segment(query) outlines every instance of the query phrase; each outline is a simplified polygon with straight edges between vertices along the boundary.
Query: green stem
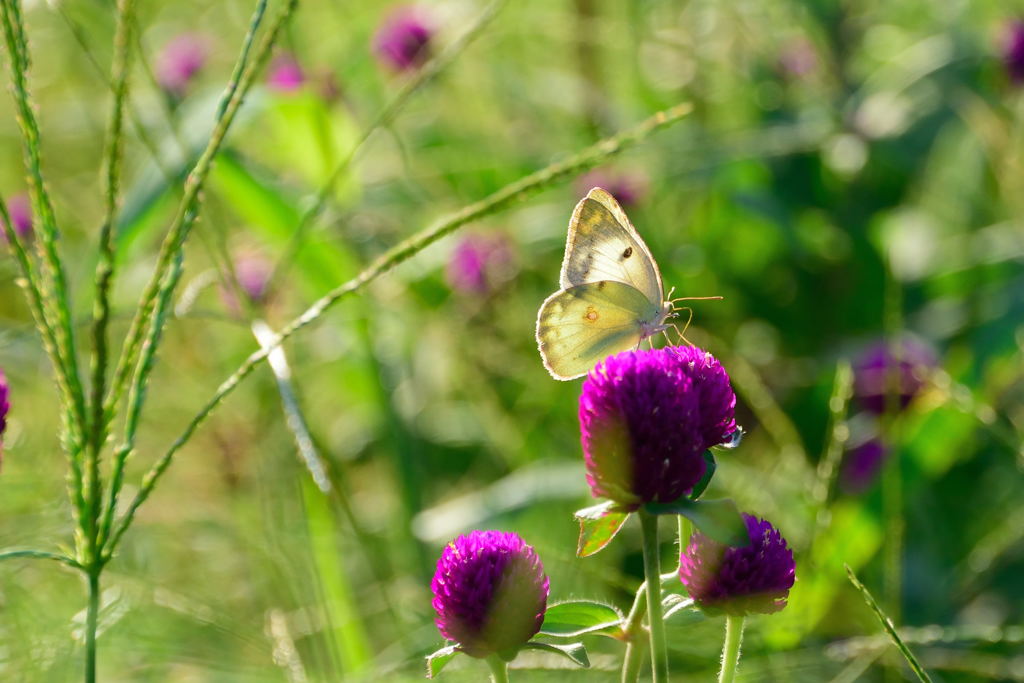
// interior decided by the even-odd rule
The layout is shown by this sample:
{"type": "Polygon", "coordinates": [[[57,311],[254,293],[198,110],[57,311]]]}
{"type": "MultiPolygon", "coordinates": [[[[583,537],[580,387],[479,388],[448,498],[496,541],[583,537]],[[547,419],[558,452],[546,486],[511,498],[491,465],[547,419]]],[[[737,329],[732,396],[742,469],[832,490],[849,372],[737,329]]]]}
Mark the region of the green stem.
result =
{"type": "Polygon", "coordinates": [[[717,683],[732,683],[738,666],[743,632],[745,621],[745,616],[727,615],[726,620],[725,637],[723,648],[721,669],[717,683]]]}
{"type": "Polygon", "coordinates": [[[492,683],[508,683],[509,679],[508,672],[508,666],[506,662],[496,655],[492,655],[486,659],[491,671],[491,677],[492,683]]]}
{"type": "Polygon", "coordinates": [[[98,566],[88,570],[88,605],[85,629],[85,683],[96,683],[96,644],[98,617],[100,602],[100,570],[98,566]]]}
{"type": "Polygon", "coordinates": [[[649,616],[650,642],[654,683],[664,683],[668,681],[668,659],[662,610],[660,576],[660,556],[658,538],[658,517],[642,510],[638,513],[641,521],[643,540],[643,554],[646,584],[646,598],[649,616]]]}

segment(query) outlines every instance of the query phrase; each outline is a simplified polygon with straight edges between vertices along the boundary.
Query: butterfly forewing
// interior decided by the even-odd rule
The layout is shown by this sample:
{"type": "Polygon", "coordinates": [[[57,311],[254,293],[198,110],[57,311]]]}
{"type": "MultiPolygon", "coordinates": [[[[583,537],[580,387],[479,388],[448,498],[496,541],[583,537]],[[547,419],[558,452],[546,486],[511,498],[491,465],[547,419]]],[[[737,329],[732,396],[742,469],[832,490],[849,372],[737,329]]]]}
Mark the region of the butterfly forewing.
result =
{"type": "Polygon", "coordinates": [[[601,360],[609,355],[637,346],[642,339],[643,323],[657,323],[663,315],[660,305],[651,303],[641,291],[630,284],[606,280],[586,283],[557,292],[546,299],[538,314],[536,335],[544,365],[555,378],[566,380],[584,375],[601,360]]]}
{"type": "Polygon", "coordinates": [[[563,289],[598,281],[615,281],[625,283],[639,290],[651,303],[660,305],[663,299],[663,290],[660,272],[646,245],[632,226],[616,200],[603,189],[595,188],[577,205],[570,223],[566,249],[559,283],[563,289]]]}

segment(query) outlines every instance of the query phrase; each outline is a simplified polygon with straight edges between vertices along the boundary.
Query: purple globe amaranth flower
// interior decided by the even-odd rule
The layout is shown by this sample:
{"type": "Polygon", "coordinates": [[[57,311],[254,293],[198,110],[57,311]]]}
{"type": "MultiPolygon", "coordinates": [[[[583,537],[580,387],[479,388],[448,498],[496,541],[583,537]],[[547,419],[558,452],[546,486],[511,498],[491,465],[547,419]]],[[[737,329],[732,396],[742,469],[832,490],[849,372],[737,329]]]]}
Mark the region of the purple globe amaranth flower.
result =
{"type": "Polygon", "coordinates": [[[770,523],[750,515],[743,514],[750,540],[748,545],[741,547],[730,547],[715,541],[699,532],[694,532],[687,547],[680,557],[679,577],[693,600],[704,612],[729,614],[738,616],[752,613],[771,613],[779,611],[785,607],[789,591],[795,582],[795,564],[792,552],[783,537],[770,523]]]}
{"type": "Polygon", "coordinates": [[[164,47],[158,57],[156,65],[156,78],[161,88],[174,97],[180,98],[184,96],[190,83],[206,63],[209,49],[207,40],[203,36],[193,33],[183,33],[171,39],[164,47]]]}
{"type": "Polygon", "coordinates": [[[469,235],[458,243],[452,253],[446,268],[446,278],[450,287],[454,290],[464,294],[484,295],[501,282],[508,279],[514,268],[512,251],[508,239],[502,235],[469,235]]]}
{"type": "Polygon", "coordinates": [[[1016,84],[1024,84],[1024,20],[1018,19],[1011,22],[1007,27],[1002,52],[1002,57],[1005,68],[1012,82],[1016,84]]]}
{"type": "Polygon", "coordinates": [[[432,582],[433,606],[437,614],[436,625],[445,638],[458,644],[461,650],[474,657],[486,657],[495,653],[510,660],[520,648],[539,631],[544,618],[549,592],[549,581],[535,550],[514,533],[478,530],[457,538],[446,546],[439,560],[432,582]]]}
{"type": "Polygon", "coordinates": [[[10,407],[9,400],[9,387],[4,373],[0,369],[0,463],[2,463],[3,449],[2,438],[7,426],[7,416],[10,407]]]}
{"type": "Polygon", "coordinates": [[[709,448],[727,442],[737,427],[734,418],[735,398],[727,373],[712,355],[696,347],[669,347],[661,349],[626,351],[605,359],[590,372],[583,384],[579,405],[581,436],[588,482],[594,496],[607,498],[629,508],[635,508],[647,502],[672,502],[689,493],[705,474],[706,464],[702,454],[709,448]]]}
{"type": "Polygon", "coordinates": [[[889,451],[880,439],[872,438],[847,451],[840,470],[839,483],[842,490],[847,493],[853,495],[862,493],[868,489],[875,480],[887,459],[889,451]]]}
{"type": "Polygon", "coordinates": [[[373,49],[380,61],[396,72],[409,71],[422,65],[430,57],[430,45],[435,31],[423,10],[414,6],[400,6],[392,11],[380,26],[373,39],[373,49]]]}
{"type": "Polygon", "coordinates": [[[895,407],[902,412],[924,386],[937,362],[934,352],[924,344],[909,338],[898,340],[894,345],[884,342],[874,343],[864,351],[854,364],[854,392],[862,406],[870,412],[879,415],[886,413],[889,392],[895,393],[895,407]]]}
{"type": "Polygon", "coordinates": [[[306,80],[305,74],[301,66],[292,55],[283,54],[277,56],[271,64],[267,80],[268,87],[280,93],[294,93],[302,87],[306,80]]]}
{"type": "Polygon", "coordinates": [[[23,194],[19,194],[10,198],[7,202],[7,209],[11,221],[12,227],[17,235],[23,240],[31,238],[33,225],[31,205],[30,201],[27,195],[23,194]]]}
{"type": "Polygon", "coordinates": [[[579,194],[584,195],[592,188],[600,187],[611,193],[621,205],[628,208],[642,201],[648,193],[649,181],[646,175],[640,172],[616,171],[605,169],[595,169],[583,175],[576,181],[575,185],[579,194]]]}

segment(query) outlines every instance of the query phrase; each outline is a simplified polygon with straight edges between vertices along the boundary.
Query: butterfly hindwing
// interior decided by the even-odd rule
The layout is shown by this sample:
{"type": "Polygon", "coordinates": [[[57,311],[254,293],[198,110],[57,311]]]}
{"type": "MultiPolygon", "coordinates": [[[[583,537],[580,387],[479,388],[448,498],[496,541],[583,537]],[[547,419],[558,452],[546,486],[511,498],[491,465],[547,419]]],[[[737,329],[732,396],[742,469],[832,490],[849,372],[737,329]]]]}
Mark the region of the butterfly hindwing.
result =
{"type": "Polygon", "coordinates": [[[560,278],[560,285],[564,291],[571,287],[604,280],[618,281],[632,286],[640,292],[652,303],[661,304],[664,295],[660,272],[646,245],[631,224],[616,200],[602,188],[593,188],[577,206],[570,221],[568,238],[560,278]]]}
{"type": "Polygon", "coordinates": [[[581,284],[557,292],[546,299],[539,310],[536,334],[541,355],[545,366],[556,379],[568,380],[584,375],[602,359],[617,352],[637,346],[642,339],[642,323],[658,320],[661,315],[660,305],[652,304],[639,289],[613,279],[581,284]]]}

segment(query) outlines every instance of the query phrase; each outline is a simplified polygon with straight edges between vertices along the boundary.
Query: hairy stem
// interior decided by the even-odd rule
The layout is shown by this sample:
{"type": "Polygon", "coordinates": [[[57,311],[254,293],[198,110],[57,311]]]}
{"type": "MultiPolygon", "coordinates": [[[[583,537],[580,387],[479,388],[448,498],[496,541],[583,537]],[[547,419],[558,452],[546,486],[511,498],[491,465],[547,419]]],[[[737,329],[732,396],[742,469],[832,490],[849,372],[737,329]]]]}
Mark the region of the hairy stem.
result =
{"type": "Polygon", "coordinates": [[[660,551],[658,539],[658,518],[640,509],[638,515],[641,522],[643,538],[643,552],[646,586],[646,597],[649,620],[650,642],[653,676],[654,683],[668,683],[668,658],[662,610],[660,576],[660,551]]]}
{"type": "Polygon", "coordinates": [[[736,673],[739,661],[742,638],[745,622],[745,616],[728,615],[726,619],[725,632],[720,673],[718,679],[718,683],[732,683],[736,673]]]}

